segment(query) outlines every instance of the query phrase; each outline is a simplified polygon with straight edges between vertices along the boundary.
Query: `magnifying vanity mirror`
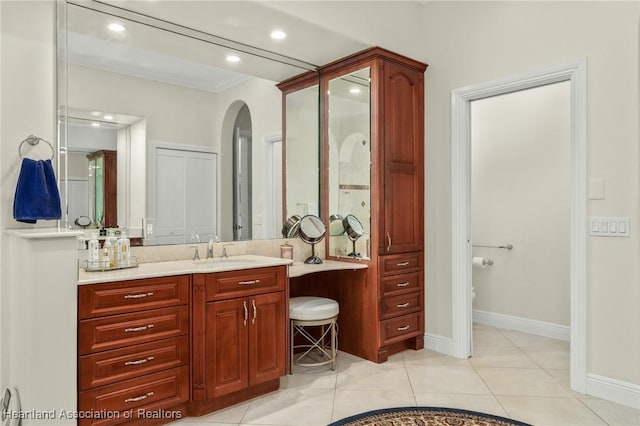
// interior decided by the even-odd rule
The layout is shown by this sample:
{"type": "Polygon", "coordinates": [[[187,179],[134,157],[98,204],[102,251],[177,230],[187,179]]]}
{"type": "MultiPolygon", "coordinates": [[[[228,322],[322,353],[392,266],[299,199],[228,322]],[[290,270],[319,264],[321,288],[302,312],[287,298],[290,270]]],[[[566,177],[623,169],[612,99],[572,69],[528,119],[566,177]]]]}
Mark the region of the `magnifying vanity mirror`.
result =
{"type": "Polygon", "coordinates": [[[217,37],[111,6],[103,2],[64,2],[66,21],[59,30],[62,42],[58,53],[61,69],[59,86],[64,89],[59,108],[60,138],[63,153],[60,167],[67,172],[61,179],[62,196],[66,203],[66,227],[75,227],[75,218],[88,217],[91,223],[85,227],[120,227],[131,237],[143,237],[144,245],[189,243],[191,235],[218,236],[221,241],[280,238],[284,216],[318,214],[319,192],[318,84],[288,99],[299,112],[298,120],[287,120],[287,130],[292,138],[288,144],[287,199],[293,207],[283,212],[282,115],[282,95],[275,84],[316,67],[269,51],[264,55],[254,54],[260,49],[238,49],[239,43],[222,45],[217,37]],[[113,152],[115,160],[107,165],[103,162],[89,163],[102,152],[113,152]],[[107,26],[115,20],[126,28],[120,32],[110,31],[107,26]],[[235,54],[239,62],[226,62],[229,54],[235,54]]]}
{"type": "Polygon", "coordinates": [[[332,217],[343,218],[341,222],[335,221],[330,222],[329,255],[339,257],[368,258],[368,243],[370,232],[370,215],[371,182],[370,167],[371,162],[370,141],[370,69],[367,67],[329,80],[327,98],[329,161],[329,212],[332,217]]]}
{"type": "Polygon", "coordinates": [[[315,255],[315,245],[323,240],[326,232],[326,227],[319,217],[312,215],[305,215],[300,221],[299,236],[301,240],[311,245],[312,251],[312,255],[303,262],[309,264],[319,264],[323,263],[321,259],[315,255]]]}

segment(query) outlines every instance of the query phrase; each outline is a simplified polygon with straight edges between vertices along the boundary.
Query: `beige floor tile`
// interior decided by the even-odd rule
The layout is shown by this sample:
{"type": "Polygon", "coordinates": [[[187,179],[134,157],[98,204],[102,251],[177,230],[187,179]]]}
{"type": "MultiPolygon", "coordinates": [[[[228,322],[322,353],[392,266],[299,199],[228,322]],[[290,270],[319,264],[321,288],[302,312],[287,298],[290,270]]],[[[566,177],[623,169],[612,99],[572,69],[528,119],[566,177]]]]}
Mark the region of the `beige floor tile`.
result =
{"type": "Polygon", "coordinates": [[[306,368],[294,366],[294,374],[290,374],[280,378],[280,384],[281,388],[297,388],[320,389],[335,389],[337,377],[337,371],[331,371],[328,366],[314,367],[315,368],[308,367],[306,368]]]}
{"type": "Polygon", "coordinates": [[[501,331],[492,327],[474,327],[473,332],[473,341],[474,345],[493,346],[514,346],[514,343],[504,335],[501,331]]]}
{"type": "Polygon", "coordinates": [[[511,418],[518,420],[537,426],[584,426],[607,425],[604,421],[591,410],[575,398],[559,398],[537,397],[509,396],[498,396],[499,401],[511,418]]]}
{"type": "Polygon", "coordinates": [[[418,406],[444,407],[447,408],[456,408],[474,411],[505,417],[508,415],[498,401],[493,395],[480,395],[432,393],[417,393],[415,397],[418,406]]]}
{"type": "Polygon", "coordinates": [[[463,367],[469,367],[470,365],[468,360],[451,357],[431,350],[424,349],[419,351],[412,351],[412,350],[403,352],[404,362],[407,367],[418,366],[440,366],[463,367]]]}
{"type": "Polygon", "coordinates": [[[409,388],[404,392],[366,391],[354,390],[339,390],[336,391],[333,409],[332,421],[336,421],[359,413],[385,408],[412,406],[416,406],[415,397],[409,388]]]}
{"type": "Polygon", "coordinates": [[[493,394],[498,395],[543,396],[570,397],[571,395],[565,387],[561,385],[551,376],[542,369],[493,368],[477,368],[477,372],[482,378],[493,394]]]}
{"type": "Polygon", "coordinates": [[[263,424],[269,425],[292,426],[325,426],[330,423],[331,415],[335,391],[320,389],[284,389],[252,400],[248,409],[240,422],[244,424],[258,425],[263,424]]]}
{"type": "Polygon", "coordinates": [[[502,330],[502,334],[515,345],[519,347],[524,348],[527,350],[569,350],[570,343],[567,341],[558,340],[536,335],[529,334],[511,330],[502,330]]]}
{"type": "Polygon", "coordinates": [[[194,423],[199,424],[205,424],[208,426],[220,424],[237,424],[239,423],[249,407],[250,402],[245,402],[226,408],[214,412],[209,414],[198,417],[188,417],[184,419],[187,422],[192,426],[194,423]]]}
{"type": "Polygon", "coordinates": [[[597,398],[587,396],[580,398],[581,401],[602,418],[611,426],[640,426],[640,410],[635,409],[608,401],[597,398]]]}
{"type": "Polygon", "coordinates": [[[336,389],[365,390],[372,390],[406,392],[411,387],[404,363],[400,364],[387,363],[377,364],[368,362],[366,363],[353,363],[347,368],[341,369],[338,376],[336,384],[336,389]]]}
{"type": "Polygon", "coordinates": [[[570,369],[570,356],[568,350],[560,349],[561,350],[553,349],[543,350],[527,351],[527,355],[537,364],[544,369],[570,369]]]}
{"type": "Polygon", "coordinates": [[[490,394],[489,390],[475,370],[470,367],[425,366],[427,367],[408,367],[407,369],[413,390],[415,394],[434,393],[449,393],[472,394],[490,394]]]}
{"type": "Polygon", "coordinates": [[[474,367],[517,368],[539,368],[539,366],[519,348],[515,347],[499,346],[487,346],[475,345],[473,355],[469,360],[470,365],[474,367]]]}

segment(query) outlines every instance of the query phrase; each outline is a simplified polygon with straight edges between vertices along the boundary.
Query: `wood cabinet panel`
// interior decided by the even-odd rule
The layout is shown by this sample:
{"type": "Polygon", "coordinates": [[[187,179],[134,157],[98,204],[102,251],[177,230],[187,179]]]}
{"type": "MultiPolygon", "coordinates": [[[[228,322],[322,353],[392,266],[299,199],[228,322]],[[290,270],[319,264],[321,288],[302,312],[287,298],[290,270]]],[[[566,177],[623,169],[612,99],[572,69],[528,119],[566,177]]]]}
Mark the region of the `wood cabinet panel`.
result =
{"type": "Polygon", "coordinates": [[[381,289],[381,297],[387,297],[415,291],[420,289],[422,278],[421,273],[409,273],[380,279],[381,289]]]}
{"type": "Polygon", "coordinates": [[[89,353],[118,348],[123,346],[149,342],[165,338],[174,337],[189,333],[189,306],[180,306],[170,308],[160,309],[131,314],[124,314],[85,320],[81,320],[79,324],[79,341],[78,346],[79,354],[84,355],[89,353]]]}
{"type": "Polygon", "coordinates": [[[381,324],[381,340],[383,344],[391,344],[415,336],[423,334],[423,329],[421,317],[423,314],[419,312],[417,313],[407,315],[382,321],[381,324]]]}
{"type": "Polygon", "coordinates": [[[205,352],[205,359],[207,398],[211,398],[244,389],[248,386],[248,337],[249,305],[246,298],[207,303],[206,307],[205,352]]]}
{"type": "Polygon", "coordinates": [[[160,308],[189,303],[189,277],[184,275],[108,283],[96,285],[85,285],[79,287],[79,318],[83,319],[149,309],[160,308]]]}
{"type": "Polygon", "coordinates": [[[287,337],[285,335],[286,325],[285,306],[285,295],[283,291],[250,297],[252,315],[249,336],[249,383],[253,385],[276,379],[285,374],[286,346],[287,337]]]}
{"type": "Polygon", "coordinates": [[[185,366],[129,380],[79,393],[79,405],[83,411],[98,413],[112,413],[117,412],[121,414],[99,419],[80,419],[79,425],[105,426],[123,423],[139,417],[140,413],[146,411],[150,412],[168,408],[189,401],[189,385],[188,366],[185,366]],[[133,410],[128,414],[124,413],[129,410],[133,410]]]}
{"type": "Polygon", "coordinates": [[[246,296],[250,295],[275,291],[283,291],[286,281],[285,276],[286,268],[260,268],[252,270],[246,270],[225,272],[206,275],[206,293],[207,301],[218,300],[225,298],[246,296]]]}
{"type": "Polygon", "coordinates": [[[422,270],[422,254],[418,252],[410,253],[399,255],[380,256],[379,261],[381,268],[381,276],[388,276],[407,273],[410,272],[417,272],[422,270]]]}
{"type": "Polygon", "coordinates": [[[178,338],[166,339],[160,341],[117,349],[79,357],[78,365],[79,373],[79,390],[86,390],[95,387],[109,384],[143,375],[189,364],[189,336],[183,336],[178,338]]]}
{"type": "Polygon", "coordinates": [[[381,300],[380,310],[382,319],[386,319],[413,312],[420,312],[423,308],[423,295],[420,291],[408,294],[385,298],[381,300]]]}

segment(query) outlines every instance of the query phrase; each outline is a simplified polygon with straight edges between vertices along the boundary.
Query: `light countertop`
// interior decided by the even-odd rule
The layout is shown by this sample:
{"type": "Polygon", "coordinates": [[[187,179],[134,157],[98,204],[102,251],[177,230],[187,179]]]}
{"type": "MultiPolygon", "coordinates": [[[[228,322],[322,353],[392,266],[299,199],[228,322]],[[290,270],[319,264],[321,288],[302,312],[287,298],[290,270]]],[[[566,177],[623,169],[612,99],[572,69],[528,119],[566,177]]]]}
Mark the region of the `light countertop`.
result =
{"type": "Polygon", "coordinates": [[[275,266],[289,265],[289,277],[298,277],[308,274],[336,270],[348,270],[365,269],[369,266],[365,263],[324,260],[322,264],[315,264],[293,263],[291,259],[253,255],[243,255],[226,258],[204,259],[200,261],[182,260],[142,263],[136,267],[106,271],[88,272],[83,269],[79,269],[78,285],[130,280],[167,276],[202,273],[208,273],[259,268],[275,266]]]}
{"type": "Polygon", "coordinates": [[[98,272],[90,272],[80,269],[78,280],[79,285],[148,278],[188,274],[207,273],[287,265],[292,264],[292,260],[272,257],[253,255],[243,255],[226,258],[204,259],[200,261],[185,260],[167,261],[148,263],[141,263],[138,267],[98,272]]]}

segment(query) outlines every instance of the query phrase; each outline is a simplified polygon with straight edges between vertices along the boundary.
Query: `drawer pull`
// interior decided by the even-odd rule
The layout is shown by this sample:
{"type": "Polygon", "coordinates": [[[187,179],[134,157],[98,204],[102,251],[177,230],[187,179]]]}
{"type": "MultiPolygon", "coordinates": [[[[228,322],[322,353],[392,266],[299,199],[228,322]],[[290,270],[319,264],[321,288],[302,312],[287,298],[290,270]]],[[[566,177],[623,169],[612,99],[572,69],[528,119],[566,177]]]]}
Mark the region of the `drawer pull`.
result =
{"type": "Polygon", "coordinates": [[[397,266],[408,266],[410,262],[408,261],[403,262],[397,263],[397,266]]]}
{"type": "Polygon", "coordinates": [[[397,308],[405,308],[409,306],[410,304],[409,302],[405,302],[407,303],[399,304],[398,303],[397,308]]]}
{"type": "Polygon", "coordinates": [[[147,393],[139,396],[126,399],[125,400],[124,402],[127,403],[132,402],[136,402],[147,399],[148,398],[154,395],[154,392],[149,392],[147,393]]]}
{"type": "Polygon", "coordinates": [[[149,357],[133,361],[129,361],[125,362],[124,366],[139,365],[144,364],[150,361],[154,360],[154,358],[153,356],[149,356],[149,357]]]}
{"type": "Polygon", "coordinates": [[[399,283],[398,282],[397,287],[406,287],[410,285],[410,283],[408,282],[402,282],[404,283],[399,283]]]}
{"type": "Polygon", "coordinates": [[[239,285],[251,285],[260,283],[260,280],[250,280],[248,281],[241,281],[240,280],[239,285]]]}
{"type": "Polygon", "coordinates": [[[149,329],[154,328],[154,324],[150,324],[144,326],[127,328],[123,331],[128,332],[139,332],[144,331],[149,329]]]}
{"type": "Polygon", "coordinates": [[[398,326],[397,331],[405,331],[409,329],[410,327],[410,325],[405,325],[407,326],[399,327],[398,326]]]}
{"type": "Polygon", "coordinates": [[[132,294],[128,294],[124,296],[124,299],[137,299],[149,297],[154,295],[154,293],[152,292],[148,292],[146,293],[132,294]]]}

